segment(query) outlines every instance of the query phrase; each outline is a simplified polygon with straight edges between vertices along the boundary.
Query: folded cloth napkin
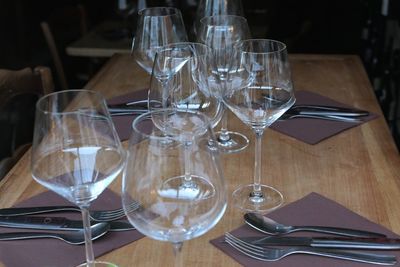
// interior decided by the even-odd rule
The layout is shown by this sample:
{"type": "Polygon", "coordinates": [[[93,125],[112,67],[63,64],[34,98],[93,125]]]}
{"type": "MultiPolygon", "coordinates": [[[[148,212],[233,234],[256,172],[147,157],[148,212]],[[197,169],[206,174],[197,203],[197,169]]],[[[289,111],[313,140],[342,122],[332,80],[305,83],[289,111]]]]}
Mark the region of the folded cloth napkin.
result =
{"type": "MultiPolygon", "coordinates": [[[[352,123],[354,122],[342,122],[316,119],[300,118],[290,119],[283,121],[279,121],[279,120],[272,124],[270,128],[295,138],[309,144],[316,144],[334,135],[351,128],[378,117],[375,113],[361,118],[362,122],[352,123]]],[[[296,101],[295,105],[306,104],[325,105],[339,107],[344,107],[351,108],[349,106],[318,94],[307,91],[298,91],[295,93],[296,101]]]]}
{"type": "MultiPolygon", "coordinates": [[[[47,266],[58,267],[73,267],[85,262],[85,250],[84,245],[71,245],[56,239],[32,239],[30,240],[8,241],[0,241],[0,261],[7,267],[47,266]]],[[[130,231],[109,232],[104,236],[94,241],[93,245],[95,257],[98,257],[106,253],[135,241],[143,237],[137,230],[130,231]]],[[[59,205],[71,205],[68,201],[49,190],[20,203],[16,207],[59,205]]],[[[105,190],[91,205],[91,209],[96,210],[115,209],[121,207],[121,199],[118,195],[109,190],[105,190]]],[[[67,217],[71,219],[81,219],[80,213],[66,212],[62,213],[46,214],[46,216],[60,216],[67,217]]],[[[4,232],[25,231],[33,232],[37,230],[21,229],[15,229],[0,227],[0,233],[4,232]]]]}
{"type": "MultiPolygon", "coordinates": [[[[135,115],[126,115],[122,116],[113,116],[112,119],[116,129],[121,141],[129,139],[130,134],[133,120],[138,116],[135,115]]],[[[107,100],[107,104],[112,105],[122,104],[134,101],[147,99],[148,89],[144,89],[137,91],[119,96],[107,100]]]]}
{"type": "MultiPolygon", "coordinates": [[[[393,238],[398,238],[397,235],[385,228],[372,222],[349,210],[343,206],[316,193],[311,193],[303,198],[285,206],[268,214],[268,217],[280,223],[290,225],[312,225],[342,227],[351,228],[382,233],[393,238]]],[[[215,246],[244,266],[255,267],[261,266],[282,267],[323,267],[344,267],[369,266],[370,264],[356,262],[331,258],[307,255],[297,254],[288,256],[276,262],[265,262],[253,259],[242,254],[223,241],[224,237],[222,236],[210,241],[215,246]]],[[[266,234],[261,233],[246,224],[230,232],[236,236],[266,236],[266,234]]],[[[324,236],[324,234],[305,232],[297,232],[286,236],[324,236]]],[[[369,251],[374,253],[389,254],[394,255],[400,260],[400,251],[369,251]]]]}

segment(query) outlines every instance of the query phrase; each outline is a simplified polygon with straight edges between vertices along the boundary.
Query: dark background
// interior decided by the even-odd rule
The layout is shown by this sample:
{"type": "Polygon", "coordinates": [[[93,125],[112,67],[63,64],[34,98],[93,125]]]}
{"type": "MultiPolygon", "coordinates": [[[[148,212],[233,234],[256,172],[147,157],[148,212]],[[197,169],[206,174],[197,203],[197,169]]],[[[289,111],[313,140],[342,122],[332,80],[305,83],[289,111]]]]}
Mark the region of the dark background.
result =
{"type": "MultiPolygon", "coordinates": [[[[398,91],[400,84],[400,75],[399,29],[400,7],[398,0],[389,0],[388,10],[387,14],[382,14],[382,3],[387,0],[244,0],[243,3],[245,14],[254,37],[276,39],[286,43],[290,53],[358,54],[363,62],[396,142],[400,143],[398,127],[398,91]],[[394,30],[388,31],[388,24],[396,26],[394,30]]],[[[81,88],[107,59],[92,59],[66,56],[64,47],[81,36],[79,25],[80,17],[76,10],[77,5],[83,6],[86,13],[86,19],[89,30],[104,19],[122,19],[117,7],[118,0],[0,0],[0,68],[13,69],[43,65],[51,67],[57,88],[57,81],[51,56],[40,27],[40,22],[47,21],[52,28],[65,70],[70,88],[81,88]]],[[[199,0],[147,0],[147,6],[162,6],[171,5],[181,9],[187,29],[191,28],[199,0]]],[[[136,10],[129,19],[134,29],[136,10]]],[[[137,6],[136,0],[131,0],[130,3],[133,7],[137,6]]]]}

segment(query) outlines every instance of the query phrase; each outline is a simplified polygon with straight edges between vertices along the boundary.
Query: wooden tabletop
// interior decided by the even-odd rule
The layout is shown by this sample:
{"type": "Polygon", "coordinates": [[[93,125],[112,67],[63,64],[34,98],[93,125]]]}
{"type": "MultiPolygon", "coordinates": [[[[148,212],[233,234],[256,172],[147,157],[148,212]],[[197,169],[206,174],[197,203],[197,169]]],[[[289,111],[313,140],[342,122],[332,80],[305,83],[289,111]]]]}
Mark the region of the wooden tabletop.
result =
{"type": "MultiPolygon", "coordinates": [[[[290,59],[296,90],[307,90],[318,93],[344,103],[379,114],[379,118],[350,129],[323,141],[316,145],[309,145],[269,129],[265,133],[263,143],[263,175],[262,182],[278,188],[284,195],[286,203],[290,203],[312,192],[317,192],[343,205],[357,213],[400,234],[400,157],[362,65],[358,57],[354,56],[292,55],[290,59]]],[[[181,256],[185,266],[239,266],[235,261],[210,244],[209,240],[217,237],[243,224],[242,215],[229,201],[227,210],[221,221],[208,233],[184,244],[181,256]]],[[[147,87],[149,82],[149,76],[127,55],[114,55],[99,73],[87,84],[86,88],[102,92],[107,98],[147,87]]],[[[121,266],[174,266],[175,260],[171,246],[167,243],[156,241],[146,237],[136,242],[102,256],[101,259],[108,260],[121,266]]],[[[251,144],[245,151],[237,154],[223,155],[222,161],[229,194],[241,183],[249,183],[252,179],[254,144],[254,134],[230,113],[229,128],[242,132],[250,138],[251,144]]],[[[0,207],[7,207],[46,190],[31,178],[28,152],[0,184],[0,207]]],[[[110,187],[120,193],[121,179],[120,176],[110,187]]]]}
{"type": "Polygon", "coordinates": [[[105,21],[96,26],[96,27],[81,38],[68,45],[66,49],[67,54],[71,56],[90,57],[110,57],[117,53],[124,53],[129,54],[131,50],[132,40],[132,34],[124,25],[122,21],[105,21]]]}

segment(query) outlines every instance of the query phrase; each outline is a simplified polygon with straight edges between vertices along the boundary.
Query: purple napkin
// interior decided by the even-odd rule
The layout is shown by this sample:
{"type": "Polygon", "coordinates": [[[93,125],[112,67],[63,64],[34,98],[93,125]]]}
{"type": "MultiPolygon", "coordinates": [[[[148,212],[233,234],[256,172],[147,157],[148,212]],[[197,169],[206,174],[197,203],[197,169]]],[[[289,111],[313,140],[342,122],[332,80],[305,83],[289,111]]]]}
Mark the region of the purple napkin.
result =
{"type": "MultiPolygon", "coordinates": [[[[8,241],[0,241],[0,260],[5,266],[16,267],[39,266],[66,267],[73,267],[85,261],[85,249],[84,245],[70,245],[61,240],[53,239],[30,239],[32,240],[8,241]]],[[[142,234],[135,230],[130,231],[110,232],[93,242],[94,253],[96,258],[106,253],[142,238],[142,234]]],[[[16,205],[17,207],[32,206],[63,205],[72,205],[69,202],[51,191],[47,191],[31,198],[16,205]]],[[[120,196],[109,190],[105,190],[98,199],[92,203],[91,209],[113,209],[121,207],[121,201],[120,196]]],[[[47,214],[45,216],[60,216],[67,217],[71,219],[82,219],[79,213],[68,212],[70,213],[55,213],[51,215],[47,214]]],[[[29,231],[29,232],[37,230],[0,228],[0,232],[29,231]]]]}
{"type": "MultiPolygon", "coordinates": [[[[130,134],[131,132],[131,128],[133,120],[138,116],[134,115],[125,115],[123,116],[113,116],[112,118],[117,132],[122,142],[123,141],[129,139],[130,134]]],[[[107,104],[111,105],[127,103],[128,102],[147,99],[148,89],[143,89],[138,91],[137,91],[123,95],[110,99],[107,100],[107,104]]]]}
{"type": "MultiPolygon", "coordinates": [[[[268,214],[269,217],[283,224],[292,225],[313,225],[343,227],[382,233],[393,238],[398,238],[397,235],[385,228],[372,222],[349,210],[343,206],[316,193],[311,193],[305,197],[268,214]]],[[[240,253],[228,244],[223,242],[224,237],[222,236],[210,241],[215,246],[244,266],[253,267],[263,266],[280,267],[292,267],[296,266],[319,267],[342,267],[371,266],[369,264],[330,258],[299,254],[288,256],[276,262],[265,262],[253,259],[240,253]]],[[[236,236],[266,236],[247,225],[244,225],[230,232],[236,236]]],[[[304,232],[293,233],[287,236],[323,236],[323,234],[304,232]]],[[[400,251],[369,251],[374,253],[389,254],[394,255],[400,260],[400,251]]]]}
{"type": "MultiPolygon", "coordinates": [[[[351,122],[344,122],[324,120],[303,118],[298,118],[281,121],[275,121],[270,128],[295,138],[309,144],[316,144],[325,139],[351,128],[378,117],[376,114],[371,114],[362,118],[362,122],[355,123],[351,122]]],[[[298,91],[295,93],[296,99],[295,105],[306,104],[326,105],[331,106],[353,108],[349,106],[318,94],[307,91],[298,91]]]]}

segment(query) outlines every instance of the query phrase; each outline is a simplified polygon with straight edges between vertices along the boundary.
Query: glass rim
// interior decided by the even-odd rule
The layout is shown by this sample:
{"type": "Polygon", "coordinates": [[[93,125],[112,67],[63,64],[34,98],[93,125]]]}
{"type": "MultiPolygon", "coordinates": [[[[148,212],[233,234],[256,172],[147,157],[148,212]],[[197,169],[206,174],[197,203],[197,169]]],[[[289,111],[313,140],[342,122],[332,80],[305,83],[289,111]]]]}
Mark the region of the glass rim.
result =
{"type": "Polygon", "coordinates": [[[240,42],[236,45],[239,47],[247,43],[274,43],[279,45],[279,46],[276,50],[270,51],[246,51],[241,49],[239,50],[243,53],[250,54],[271,54],[280,53],[287,50],[287,48],[286,44],[280,41],[272,39],[244,39],[246,40],[238,41],[240,42]]]}
{"type": "MultiPolygon", "coordinates": [[[[206,20],[211,20],[217,18],[221,18],[222,20],[220,21],[225,21],[222,19],[227,18],[239,18],[245,22],[247,23],[247,19],[245,17],[238,15],[231,15],[228,14],[224,15],[219,15],[207,16],[200,19],[200,23],[206,24],[203,22],[206,20]]],[[[216,26],[218,26],[217,24],[216,26]]]]}
{"type": "Polygon", "coordinates": [[[138,11],[138,15],[141,16],[152,16],[152,15],[148,15],[144,14],[146,11],[159,10],[165,10],[174,11],[174,13],[163,15],[153,15],[154,17],[165,17],[177,15],[182,16],[181,12],[178,8],[172,7],[165,7],[159,6],[161,7],[150,7],[144,8],[138,11]]]}
{"type": "Polygon", "coordinates": [[[36,104],[36,110],[41,112],[45,114],[73,114],[78,112],[80,111],[51,111],[43,108],[43,102],[57,95],[59,95],[67,93],[75,93],[75,94],[79,93],[83,93],[93,95],[97,97],[101,102],[104,102],[105,100],[104,96],[99,92],[91,90],[85,89],[66,89],[68,90],[64,90],[50,93],[39,98],[36,104]]]}
{"type": "Polygon", "coordinates": [[[202,43],[198,42],[176,42],[178,43],[173,43],[167,44],[163,46],[156,50],[155,57],[157,57],[157,55],[163,53],[163,52],[172,51],[175,49],[173,48],[179,48],[180,46],[185,47],[185,46],[190,47],[201,47],[201,49],[204,49],[205,53],[197,54],[195,56],[191,55],[190,58],[200,57],[210,55],[212,54],[212,48],[202,43]]]}
{"type": "MultiPolygon", "coordinates": [[[[195,114],[202,118],[207,125],[206,127],[211,129],[211,124],[209,118],[203,113],[198,111],[186,110],[182,110],[171,108],[162,108],[164,109],[151,110],[138,116],[132,121],[131,125],[132,133],[134,132],[139,134],[143,137],[156,140],[171,139],[175,140],[174,139],[173,137],[160,136],[156,136],[149,134],[145,133],[144,131],[137,128],[137,124],[141,121],[146,120],[150,120],[152,121],[152,114],[156,113],[165,112],[171,112],[171,111],[175,113],[177,112],[182,113],[190,113],[195,114]]],[[[155,126],[154,122],[151,123],[155,126]]]]}

